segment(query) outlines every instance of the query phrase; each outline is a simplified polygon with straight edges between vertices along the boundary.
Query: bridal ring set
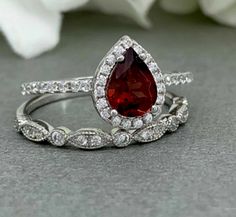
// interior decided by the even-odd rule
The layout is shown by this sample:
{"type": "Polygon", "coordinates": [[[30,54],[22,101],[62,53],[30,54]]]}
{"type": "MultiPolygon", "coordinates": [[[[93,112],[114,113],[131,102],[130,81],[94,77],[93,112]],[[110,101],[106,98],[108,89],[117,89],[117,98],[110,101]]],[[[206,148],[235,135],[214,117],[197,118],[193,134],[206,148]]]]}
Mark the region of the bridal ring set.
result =
{"type": "Polygon", "coordinates": [[[175,72],[162,74],[158,65],[149,53],[140,45],[134,40],[127,36],[123,36],[110,50],[105,56],[99,64],[93,77],[82,77],[64,80],[46,81],[36,81],[22,84],[22,95],[33,95],[35,96],[22,104],[16,111],[16,129],[28,139],[34,142],[42,142],[46,141],[56,146],[70,145],[84,149],[95,149],[107,146],[113,145],[117,147],[124,147],[134,143],[142,143],[155,141],[162,137],[165,133],[176,131],[179,126],[187,121],[189,113],[187,99],[170,92],[166,92],[166,86],[190,83],[193,79],[192,73],[188,72],[175,72]],[[88,95],[92,98],[95,108],[102,119],[112,125],[111,131],[107,132],[101,129],[93,128],[81,128],[77,131],[73,131],[65,127],[55,127],[43,120],[34,119],[30,116],[32,112],[41,107],[51,103],[81,96],[82,95],[88,95]],[[166,114],[162,113],[164,105],[168,107],[168,111],[166,114]]]}

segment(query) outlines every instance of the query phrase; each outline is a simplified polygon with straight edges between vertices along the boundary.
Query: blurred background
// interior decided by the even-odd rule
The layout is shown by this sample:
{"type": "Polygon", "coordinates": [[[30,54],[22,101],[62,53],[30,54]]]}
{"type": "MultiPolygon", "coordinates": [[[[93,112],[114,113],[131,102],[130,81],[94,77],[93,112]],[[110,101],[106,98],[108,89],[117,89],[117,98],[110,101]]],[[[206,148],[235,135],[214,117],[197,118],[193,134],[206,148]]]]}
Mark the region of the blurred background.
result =
{"type": "MultiPolygon", "coordinates": [[[[0,216],[8,217],[45,216],[101,216],[118,217],[122,216],[185,217],[235,217],[236,203],[236,96],[236,1],[232,0],[223,1],[209,0],[164,0],[160,1],[146,0],[109,1],[103,0],[39,0],[35,1],[25,0],[20,1],[2,0],[0,4],[0,91],[0,118],[0,216]],[[92,75],[101,59],[110,48],[122,35],[129,35],[143,45],[154,57],[163,71],[168,70],[193,71],[195,79],[194,83],[181,87],[172,87],[171,90],[188,98],[190,105],[190,117],[188,123],[175,133],[164,137],[156,142],[143,145],[135,145],[122,149],[104,149],[97,151],[85,151],[66,148],[57,148],[44,144],[33,144],[16,133],[13,128],[16,108],[27,98],[20,95],[20,84],[25,81],[59,79],[82,76],[92,75]]],[[[105,127],[105,123],[98,118],[90,99],[79,99],[49,105],[36,112],[35,117],[42,118],[57,126],[64,125],[75,130],[81,127],[105,127]]]]}

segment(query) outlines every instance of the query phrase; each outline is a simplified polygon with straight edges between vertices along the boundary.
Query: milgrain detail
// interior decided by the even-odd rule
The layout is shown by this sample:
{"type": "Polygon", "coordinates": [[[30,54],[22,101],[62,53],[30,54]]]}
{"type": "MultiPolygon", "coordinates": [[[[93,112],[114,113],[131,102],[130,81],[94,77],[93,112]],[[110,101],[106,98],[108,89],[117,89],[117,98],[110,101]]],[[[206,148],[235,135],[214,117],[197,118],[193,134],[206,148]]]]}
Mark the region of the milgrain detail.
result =
{"type": "Polygon", "coordinates": [[[76,147],[84,149],[95,149],[103,147],[111,143],[112,138],[111,135],[98,129],[90,128],[92,129],[88,129],[84,128],[86,129],[81,129],[75,132],[70,133],[68,136],[68,143],[69,143],[76,147]]]}
{"type": "Polygon", "coordinates": [[[32,121],[29,121],[27,122],[21,126],[21,131],[24,136],[28,139],[32,141],[39,142],[46,140],[49,134],[48,130],[46,129],[42,126],[37,123],[32,121]]]}
{"type": "Polygon", "coordinates": [[[67,144],[78,148],[91,150],[101,148],[109,145],[113,145],[117,147],[125,147],[133,143],[138,142],[143,143],[152,142],[157,140],[161,138],[165,133],[169,132],[173,132],[177,130],[179,126],[187,121],[189,113],[188,108],[188,104],[186,99],[181,97],[173,97],[173,102],[170,107],[170,111],[166,114],[162,114],[157,120],[144,126],[139,129],[130,131],[122,129],[116,128],[112,129],[111,133],[106,132],[100,129],[94,128],[82,128],[76,131],[71,131],[67,128],[63,127],[55,128],[45,122],[41,121],[41,125],[37,120],[31,120],[28,114],[23,114],[17,115],[16,124],[17,122],[17,131],[22,133],[26,138],[32,141],[37,142],[47,141],[53,145],[58,147],[63,146],[67,144]]]}

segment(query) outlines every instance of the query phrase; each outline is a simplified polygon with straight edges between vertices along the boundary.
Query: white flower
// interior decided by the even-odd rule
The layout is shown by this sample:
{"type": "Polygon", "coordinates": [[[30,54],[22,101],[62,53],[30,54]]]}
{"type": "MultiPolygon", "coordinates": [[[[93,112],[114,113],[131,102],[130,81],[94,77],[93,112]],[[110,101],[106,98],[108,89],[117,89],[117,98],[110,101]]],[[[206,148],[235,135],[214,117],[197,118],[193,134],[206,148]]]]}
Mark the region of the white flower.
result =
{"type": "Polygon", "coordinates": [[[59,35],[61,19],[61,15],[60,14],[46,9],[40,0],[0,0],[0,28],[6,37],[13,50],[18,54],[26,58],[33,57],[42,53],[43,52],[52,48],[58,43],[59,39],[59,35]]]}
{"type": "Polygon", "coordinates": [[[91,9],[96,9],[106,13],[117,14],[123,15],[132,18],[139,24],[147,28],[150,24],[147,18],[147,14],[152,4],[156,0],[0,0],[0,29],[5,36],[14,51],[25,58],[31,58],[55,47],[59,41],[60,33],[60,29],[62,17],[61,13],[70,10],[82,7],[85,7],[91,9]]]}
{"type": "Polygon", "coordinates": [[[161,0],[160,5],[165,9],[170,12],[177,13],[189,13],[194,11],[198,8],[200,7],[206,15],[223,24],[228,25],[235,27],[236,27],[236,0],[161,0]]]}

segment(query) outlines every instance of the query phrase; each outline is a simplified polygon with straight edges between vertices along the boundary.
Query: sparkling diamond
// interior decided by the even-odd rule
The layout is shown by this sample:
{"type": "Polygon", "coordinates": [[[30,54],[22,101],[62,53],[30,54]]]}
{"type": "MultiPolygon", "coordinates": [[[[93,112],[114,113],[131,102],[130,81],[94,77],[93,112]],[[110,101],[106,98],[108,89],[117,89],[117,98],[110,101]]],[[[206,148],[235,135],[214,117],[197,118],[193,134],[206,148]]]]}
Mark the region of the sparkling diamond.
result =
{"type": "Polygon", "coordinates": [[[104,75],[100,75],[98,78],[98,84],[102,86],[104,86],[106,82],[106,78],[107,79],[104,75]]]}
{"type": "Polygon", "coordinates": [[[101,73],[105,75],[108,75],[109,74],[111,69],[109,65],[103,65],[100,70],[101,73]]]}
{"type": "Polygon", "coordinates": [[[63,146],[65,144],[66,140],[66,133],[65,135],[64,131],[60,130],[55,130],[51,133],[50,137],[50,141],[53,145],[58,146],[63,146]]]}
{"type": "Polygon", "coordinates": [[[78,143],[82,146],[86,146],[88,142],[88,141],[85,135],[80,135],[76,138],[77,142],[78,143]]]}
{"type": "Polygon", "coordinates": [[[135,119],[134,118],[133,123],[134,128],[138,129],[136,128],[141,128],[143,125],[143,121],[140,119],[135,119]]]}
{"type": "Polygon", "coordinates": [[[101,117],[104,119],[109,119],[110,117],[110,110],[109,109],[105,109],[101,111],[101,117]]]}
{"type": "Polygon", "coordinates": [[[108,106],[105,98],[102,98],[98,100],[96,104],[97,108],[100,110],[108,106]]]}
{"type": "Polygon", "coordinates": [[[154,73],[158,72],[158,67],[156,63],[152,62],[148,64],[149,70],[154,73]]]}
{"type": "Polygon", "coordinates": [[[71,88],[72,92],[76,92],[75,93],[80,91],[81,82],[79,81],[73,81],[71,84],[71,88]]]}
{"type": "Polygon", "coordinates": [[[179,126],[179,122],[177,117],[176,116],[172,116],[168,118],[169,124],[168,130],[171,132],[173,132],[177,130],[179,126]]]}
{"type": "Polygon", "coordinates": [[[130,135],[126,132],[121,131],[123,132],[118,132],[113,135],[113,143],[118,147],[124,147],[129,145],[131,141],[130,135]]]}
{"type": "Polygon", "coordinates": [[[115,56],[112,54],[108,56],[106,60],[107,64],[111,66],[115,64],[116,60],[115,56]]]}
{"type": "Polygon", "coordinates": [[[157,104],[161,104],[160,105],[164,103],[165,99],[164,95],[159,94],[157,98],[157,102],[156,100],[157,104]]]}
{"type": "Polygon", "coordinates": [[[131,39],[127,36],[124,36],[122,39],[122,44],[125,49],[127,49],[131,47],[133,43],[131,39]]]}
{"type": "Polygon", "coordinates": [[[118,46],[114,48],[114,54],[117,58],[118,57],[124,54],[125,50],[122,46],[118,46]]]}
{"type": "Polygon", "coordinates": [[[58,85],[58,89],[59,91],[64,93],[68,91],[70,88],[70,82],[59,82],[58,85]]]}
{"type": "Polygon", "coordinates": [[[80,85],[81,91],[85,92],[89,92],[91,88],[91,83],[89,81],[85,80],[81,81],[81,87],[80,85]]]}
{"type": "Polygon", "coordinates": [[[126,119],[125,118],[122,122],[122,126],[124,129],[128,129],[131,128],[131,124],[132,124],[130,120],[126,119]]]}
{"type": "Polygon", "coordinates": [[[158,93],[164,93],[166,89],[165,90],[165,85],[163,83],[159,83],[157,86],[157,89],[158,93]]]}
{"type": "Polygon", "coordinates": [[[93,135],[92,137],[91,135],[90,144],[92,146],[99,146],[100,145],[102,141],[101,137],[97,135],[93,135]]]}
{"type": "Polygon", "coordinates": [[[134,117],[141,116],[150,111],[155,102],[157,97],[157,93],[156,84],[152,75],[147,66],[139,57],[133,48],[129,48],[125,54],[125,61],[117,63],[107,83],[106,88],[106,92],[107,98],[111,107],[116,110],[122,115],[128,117],[134,117]]]}
{"type": "Polygon", "coordinates": [[[152,114],[146,114],[143,119],[146,124],[151,123],[153,119],[152,114]]]}
{"type": "Polygon", "coordinates": [[[144,53],[144,52],[143,48],[139,45],[135,45],[134,48],[135,52],[140,55],[140,54],[144,53]]]}
{"type": "Polygon", "coordinates": [[[37,93],[38,91],[38,86],[37,82],[35,82],[31,84],[31,92],[33,93],[37,93]]]}
{"type": "Polygon", "coordinates": [[[140,136],[145,140],[147,140],[145,141],[151,140],[154,135],[154,131],[152,129],[148,129],[148,130],[143,131],[140,136]]]}
{"type": "Polygon", "coordinates": [[[44,82],[40,84],[40,93],[48,93],[52,92],[52,83],[46,82],[44,82]]]}
{"type": "Polygon", "coordinates": [[[115,127],[119,126],[121,122],[121,118],[118,116],[117,116],[113,118],[112,121],[112,125],[115,127]]]}
{"type": "Polygon", "coordinates": [[[98,86],[95,91],[96,98],[97,97],[103,97],[105,95],[105,91],[103,87],[100,87],[98,86]]]}

